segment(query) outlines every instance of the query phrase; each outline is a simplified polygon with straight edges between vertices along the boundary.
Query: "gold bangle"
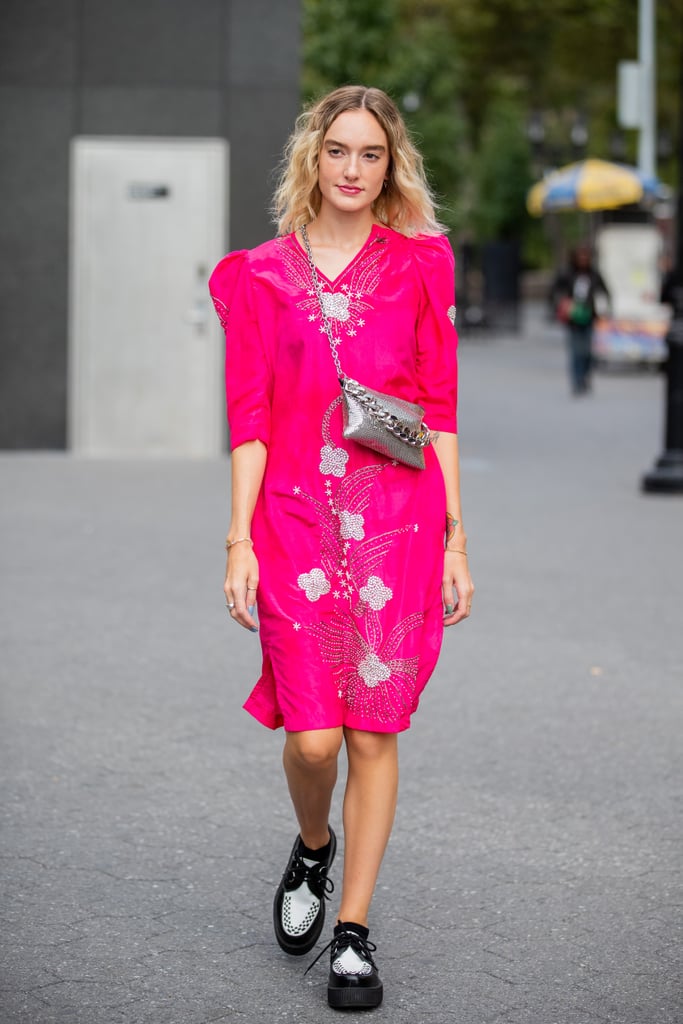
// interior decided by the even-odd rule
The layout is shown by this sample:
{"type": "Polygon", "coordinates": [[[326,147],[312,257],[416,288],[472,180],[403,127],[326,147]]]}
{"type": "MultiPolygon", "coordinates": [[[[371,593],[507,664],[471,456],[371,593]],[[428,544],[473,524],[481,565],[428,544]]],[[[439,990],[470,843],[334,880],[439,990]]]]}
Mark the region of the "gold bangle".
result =
{"type": "Polygon", "coordinates": [[[453,553],[458,553],[463,555],[467,558],[467,552],[461,549],[456,549],[450,548],[446,546],[445,550],[450,552],[453,553]]]}
{"type": "Polygon", "coordinates": [[[228,553],[232,546],[242,542],[246,542],[253,546],[253,539],[246,537],[242,537],[231,541],[226,538],[225,544],[225,548],[228,553]]]}

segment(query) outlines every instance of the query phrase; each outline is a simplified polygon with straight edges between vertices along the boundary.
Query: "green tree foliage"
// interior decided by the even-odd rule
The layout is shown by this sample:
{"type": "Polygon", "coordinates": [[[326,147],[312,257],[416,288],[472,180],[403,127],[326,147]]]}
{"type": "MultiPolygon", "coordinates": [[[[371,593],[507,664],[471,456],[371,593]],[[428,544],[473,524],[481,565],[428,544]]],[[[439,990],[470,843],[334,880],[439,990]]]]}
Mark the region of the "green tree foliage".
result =
{"type": "Polygon", "coordinates": [[[440,219],[455,230],[464,228],[467,218],[466,197],[470,155],[466,126],[459,97],[462,68],[442,11],[436,6],[428,13],[416,13],[413,5],[404,5],[396,26],[396,43],[392,62],[393,68],[389,81],[389,90],[402,108],[409,128],[424,157],[429,178],[437,197],[440,219]]]}
{"type": "Polygon", "coordinates": [[[526,194],[532,183],[529,158],[529,148],[525,133],[525,110],[517,100],[500,96],[493,99],[488,108],[482,128],[479,148],[473,163],[478,190],[472,218],[477,236],[484,239],[502,238],[506,239],[522,237],[527,221],[525,206],[526,194]]]}
{"type": "Polygon", "coordinates": [[[381,88],[386,88],[391,70],[391,49],[396,37],[398,5],[395,0],[325,0],[303,0],[303,33],[304,51],[303,86],[305,97],[309,99],[339,85],[354,83],[371,84],[381,88]]]}

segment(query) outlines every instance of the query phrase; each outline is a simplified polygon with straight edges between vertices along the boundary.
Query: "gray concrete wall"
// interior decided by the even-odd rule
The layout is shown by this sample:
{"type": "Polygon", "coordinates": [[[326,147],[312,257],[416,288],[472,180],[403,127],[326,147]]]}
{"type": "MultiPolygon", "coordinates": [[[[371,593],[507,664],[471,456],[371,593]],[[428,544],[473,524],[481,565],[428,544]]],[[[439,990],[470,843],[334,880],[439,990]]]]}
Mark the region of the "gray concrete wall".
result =
{"type": "Polygon", "coordinates": [[[226,137],[231,141],[231,248],[251,247],[273,234],[268,212],[273,170],[299,107],[299,0],[87,0],[4,0],[0,14],[0,188],[3,212],[0,222],[0,448],[62,448],[66,440],[68,245],[68,149],[72,136],[104,134],[226,137]]]}

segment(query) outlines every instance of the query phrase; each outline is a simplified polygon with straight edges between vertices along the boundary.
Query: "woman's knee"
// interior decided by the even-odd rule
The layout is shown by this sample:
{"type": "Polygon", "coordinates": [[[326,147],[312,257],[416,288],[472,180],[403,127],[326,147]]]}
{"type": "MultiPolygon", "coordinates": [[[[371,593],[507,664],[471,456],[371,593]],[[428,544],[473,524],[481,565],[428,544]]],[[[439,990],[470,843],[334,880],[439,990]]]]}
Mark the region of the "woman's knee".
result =
{"type": "Polygon", "coordinates": [[[311,769],[324,768],[336,761],[342,743],[342,729],[326,729],[302,732],[287,733],[286,750],[300,765],[311,769]]]}
{"type": "Polygon", "coordinates": [[[370,732],[352,729],[345,729],[345,737],[349,757],[361,758],[368,760],[377,760],[387,757],[393,757],[397,750],[397,735],[393,733],[382,733],[370,732]]]}

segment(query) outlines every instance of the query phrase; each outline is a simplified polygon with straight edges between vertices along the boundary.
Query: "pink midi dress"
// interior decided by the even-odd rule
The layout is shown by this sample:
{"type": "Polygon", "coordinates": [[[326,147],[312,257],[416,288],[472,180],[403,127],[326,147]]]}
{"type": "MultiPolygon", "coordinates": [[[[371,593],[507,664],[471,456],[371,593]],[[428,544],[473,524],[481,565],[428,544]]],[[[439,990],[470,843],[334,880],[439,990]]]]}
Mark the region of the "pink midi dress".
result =
{"type": "MultiPolygon", "coordinates": [[[[260,574],[257,601],[263,659],[262,674],[244,706],[261,724],[297,731],[345,726],[375,732],[398,732],[408,728],[421,693],[436,665],[443,635],[442,575],[446,504],[442,472],[433,448],[425,449],[426,469],[410,468],[343,438],[340,391],[306,256],[295,233],[225,257],[214,270],[208,286],[226,335],[226,396],[232,449],[257,438],[267,446],[266,470],[253,517],[252,536],[260,574]]],[[[333,282],[319,272],[325,309],[339,343],[338,350],[344,372],[367,386],[422,404],[431,430],[456,432],[457,376],[453,253],[444,236],[406,237],[382,225],[374,225],[364,247],[333,282]]]]}

